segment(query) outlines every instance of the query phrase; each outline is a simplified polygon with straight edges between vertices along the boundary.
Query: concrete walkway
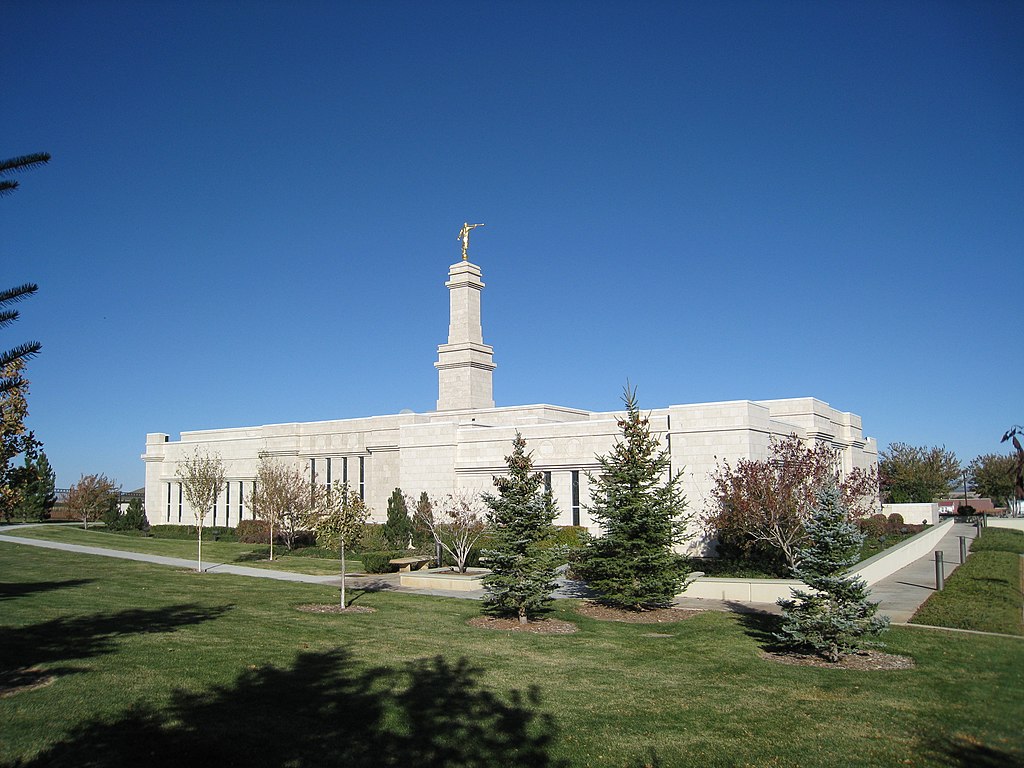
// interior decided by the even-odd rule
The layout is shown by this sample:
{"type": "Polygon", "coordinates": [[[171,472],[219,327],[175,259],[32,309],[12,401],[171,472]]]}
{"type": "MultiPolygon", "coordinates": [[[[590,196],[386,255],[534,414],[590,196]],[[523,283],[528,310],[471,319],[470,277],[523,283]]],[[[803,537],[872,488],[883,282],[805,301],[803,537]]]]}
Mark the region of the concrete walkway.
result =
{"type": "MultiPolygon", "coordinates": [[[[893,624],[906,624],[919,607],[936,589],[934,551],[942,550],[944,562],[944,574],[947,579],[960,563],[959,536],[966,536],[968,548],[976,535],[976,528],[971,525],[957,523],[952,526],[931,552],[889,576],[877,582],[869,588],[872,601],[879,601],[879,615],[888,616],[893,624]]],[[[696,609],[701,608],[737,612],[766,612],[780,614],[781,610],[775,603],[752,603],[680,597],[673,602],[680,607],[696,609]]]]}
{"type": "MultiPolygon", "coordinates": [[[[933,552],[925,556],[870,587],[872,599],[880,602],[879,613],[888,616],[893,623],[906,623],[917,609],[935,590],[935,569],[933,552]]],[[[0,541],[87,554],[160,564],[194,571],[196,560],[169,557],[5,535],[4,531],[26,526],[0,526],[0,541]]],[[[347,587],[353,589],[384,590],[481,600],[484,590],[452,591],[403,587],[399,584],[399,573],[348,576],[347,587]]],[[[204,564],[204,571],[287,581],[340,586],[340,576],[314,575],[220,563],[204,564]]],[[[679,597],[674,602],[678,607],[737,612],[764,612],[779,613],[780,609],[774,603],[755,603],[679,597]]],[[[958,523],[942,538],[936,548],[944,553],[944,573],[947,578],[960,563],[959,536],[967,537],[968,548],[976,533],[974,526],[958,523]]],[[[588,596],[582,584],[560,578],[554,597],[577,597],[588,596]]]]}

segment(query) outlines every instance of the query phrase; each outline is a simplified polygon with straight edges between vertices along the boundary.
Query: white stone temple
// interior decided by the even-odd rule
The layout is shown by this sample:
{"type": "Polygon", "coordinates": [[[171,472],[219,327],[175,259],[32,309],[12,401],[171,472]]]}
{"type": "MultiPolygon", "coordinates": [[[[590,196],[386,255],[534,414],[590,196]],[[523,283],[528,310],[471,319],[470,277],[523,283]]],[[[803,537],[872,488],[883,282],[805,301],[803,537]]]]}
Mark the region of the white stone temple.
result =
{"type": "MultiPolygon", "coordinates": [[[[301,465],[315,483],[328,484],[340,478],[363,496],[377,521],[385,520],[387,499],[396,487],[417,498],[422,491],[438,496],[454,489],[493,490],[492,476],[506,472],[505,459],[517,430],[523,435],[558,504],[558,525],[593,526],[587,511],[589,499],[587,474],[599,468],[595,456],[607,453],[618,436],[617,419],[622,412],[597,412],[544,404],[495,407],[492,391],[493,348],[484,343],[481,322],[481,269],[465,259],[449,268],[450,317],[447,342],[438,346],[438,395],[436,411],[301,423],[291,423],[183,432],[175,442],[165,433],[149,433],[146,440],[146,513],[151,524],[190,524],[195,518],[183,496],[177,463],[196,449],[218,453],[226,463],[228,482],[212,517],[204,524],[234,526],[239,520],[253,517],[247,505],[262,454],[301,465]]],[[[801,398],[671,405],[649,411],[652,426],[671,455],[673,470],[683,469],[683,488],[692,511],[701,511],[718,459],[766,458],[771,437],[796,433],[811,442],[824,441],[840,450],[845,471],[877,464],[877,442],[863,436],[859,415],[838,411],[816,398],[801,398]]]]}

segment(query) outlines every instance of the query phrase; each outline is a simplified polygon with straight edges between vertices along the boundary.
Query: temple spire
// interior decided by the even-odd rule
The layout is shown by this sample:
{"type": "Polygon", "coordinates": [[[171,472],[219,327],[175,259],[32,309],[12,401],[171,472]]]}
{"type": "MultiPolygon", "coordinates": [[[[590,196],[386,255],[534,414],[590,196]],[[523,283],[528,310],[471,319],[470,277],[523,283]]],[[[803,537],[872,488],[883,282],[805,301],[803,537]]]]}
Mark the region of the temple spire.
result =
{"type": "MultiPolygon", "coordinates": [[[[452,265],[449,270],[449,279],[445,285],[449,288],[450,314],[448,342],[438,346],[438,359],[435,364],[439,378],[439,394],[437,410],[458,410],[494,407],[492,388],[492,373],[496,366],[493,361],[493,348],[483,343],[480,307],[480,297],[483,286],[480,268],[466,259],[452,265]]],[[[468,230],[463,243],[463,255],[468,244],[468,230]]]]}

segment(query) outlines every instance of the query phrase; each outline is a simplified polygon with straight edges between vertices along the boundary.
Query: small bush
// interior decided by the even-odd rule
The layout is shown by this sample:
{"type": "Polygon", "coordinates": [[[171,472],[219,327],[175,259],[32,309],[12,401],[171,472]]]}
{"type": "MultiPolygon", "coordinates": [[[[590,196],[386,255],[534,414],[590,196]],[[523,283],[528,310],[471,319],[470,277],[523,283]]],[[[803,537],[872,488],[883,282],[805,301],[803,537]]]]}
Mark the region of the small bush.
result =
{"type": "Polygon", "coordinates": [[[558,526],[556,529],[556,535],[552,543],[555,546],[562,546],[567,548],[571,551],[581,549],[586,545],[587,529],[582,526],[558,526]]]}
{"type": "Polygon", "coordinates": [[[364,569],[367,573],[383,573],[394,572],[398,570],[398,566],[391,564],[390,560],[402,556],[404,552],[393,550],[385,550],[381,551],[365,551],[360,554],[359,558],[363,565],[364,569]]]}
{"type": "Polygon", "coordinates": [[[242,520],[237,525],[235,529],[235,537],[238,542],[245,543],[259,543],[261,544],[269,542],[269,529],[267,523],[262,520],[242,520]]]}
{"type": "MultiPolygon", "coordinates": [[[[159,525],[150,528],[150,533],[154,538],[180,540],[193,540],[197,538],[195,526],[177,525],[159,525]]],[[[232,542],[236,541],[233,528],[220,526],[203,526],[203,541],[221,541],[232,542]]]]}
{"type": "Polygon", "coordinates": [[[888,532],[893,533],[900,532],[905,523],[904,519],[902,515],[894,512],[888,516],[887,520],[888,532]]]}
{"type": "Polygon", "coordinates": [[[365,550],[369,552],[384,552],[393,549],[387,542],[383,525],[375,522],[368,522],[362,528],[362,534],[355,546],[360,550],[365,550]]]}
{"type": "Polygon", "coordinates": [[[883,514],[879,513],[858,521],[858,525],[863,533],[868,536],[876,539],[885,535],[889,529],[889,519],[883,514]]]}

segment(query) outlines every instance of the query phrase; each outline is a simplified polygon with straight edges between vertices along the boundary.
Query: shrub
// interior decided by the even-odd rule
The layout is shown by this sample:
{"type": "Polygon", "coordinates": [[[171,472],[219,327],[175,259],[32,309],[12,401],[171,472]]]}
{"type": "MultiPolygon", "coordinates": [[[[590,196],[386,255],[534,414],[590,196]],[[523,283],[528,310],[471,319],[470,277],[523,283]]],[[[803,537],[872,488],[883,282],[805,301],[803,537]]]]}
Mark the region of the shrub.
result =
{"type": "Polygon", "coordinates": [[[888,519],[884,514],[878,513],[857,522],[863,534],[876,539],[886,534],[889,529],[889,523],[888,519]]]}
{"type": "Polygon", "coordinates": [[[888,532],[893,533],[900,532],[905,523],[903,516],[898,513],[892,513],[887,517],[888,532]]]}
{"type": "MultiPolygon", "coordinates": [[[[196,532],[194,526],[180,525],[159,525],[150,528],[150,533],[154,538],[180,540],[196,540],[196,532]]],[[[204,525],[203,532],[204,541],[225,541],[232,542],[236,540],[233,529],[221,526],[213,527],[204,525]]]]}
{"type": "Polygon", "coordinates": [[[268,543],[269,539],[269,528],[267,522],[263,520],[252,519],[254,520],[243,520],[238,523],[235,529],[235,537],[238,542],[245,543],[268,543]]]}
{"type": "Polygon", "coordinates": [[[383,524],[367,523],[364,525],[362,534],[356,546],[359,551],[385,551],[393,548],[387,543],[383,524]]]}
{"type": "Polygon", "coordinates": [[[382,573],[395,572],[399,567],[388,562],[392,559],[402,556],[402,552],[394,550],[385,550],[381,551],[366,551],[361,553],[360,558],[364,568],[367,573],[382,573]]]}

